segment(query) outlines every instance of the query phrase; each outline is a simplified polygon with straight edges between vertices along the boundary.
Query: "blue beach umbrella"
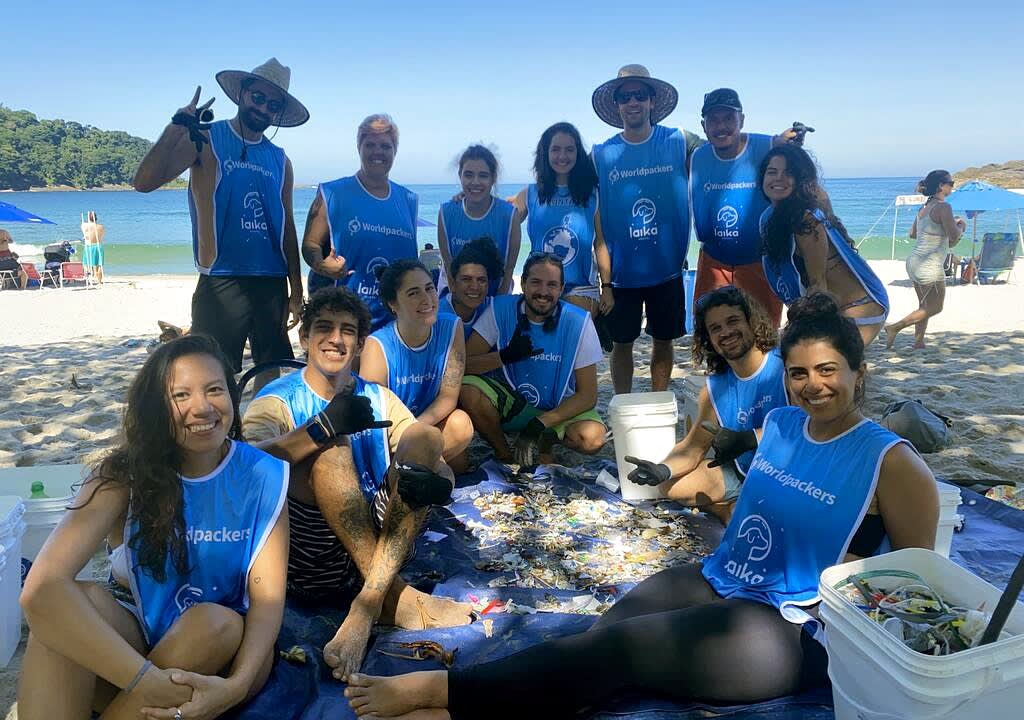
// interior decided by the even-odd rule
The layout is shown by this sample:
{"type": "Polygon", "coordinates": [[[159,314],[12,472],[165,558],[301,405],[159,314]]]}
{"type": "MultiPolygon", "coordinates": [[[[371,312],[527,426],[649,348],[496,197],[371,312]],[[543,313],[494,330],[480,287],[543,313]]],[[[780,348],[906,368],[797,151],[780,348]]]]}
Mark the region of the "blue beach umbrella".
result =
{"type": "Polygon", "coordinates": [[[49,220],[20,209],[13,205],[4,202],[0,202],[0,222],[20,222],[38,224],[56,224],[49,220]]]}
{"type": "MultiPolygon", "coordinates": [[[[1018,210],[1018,234],[1020,234],[1020,210],[1024,209],[1024,196],[985,182],[974,180],[966,183],[949,195],[946,200],[955,212],[962,213],[973,220],[972,244],[976,245],[976,236],[977,216],[983,212],[1002,210],[1018,210]]],[[[976,254],[972,247],[972,255],[976,254]]]]}
{"type": "Polygon", "coordinates": [[[436,224],[427,220],[417,217],[416,220],[416,227],[435,227],[436,224]]]}

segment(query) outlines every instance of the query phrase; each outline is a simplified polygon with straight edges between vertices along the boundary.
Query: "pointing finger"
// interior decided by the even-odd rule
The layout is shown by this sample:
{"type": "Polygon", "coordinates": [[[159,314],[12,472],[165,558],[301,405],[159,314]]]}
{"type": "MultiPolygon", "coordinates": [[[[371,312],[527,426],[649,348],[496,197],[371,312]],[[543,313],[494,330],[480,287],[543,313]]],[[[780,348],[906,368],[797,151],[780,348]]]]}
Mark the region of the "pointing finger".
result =
{"type": "Polygon", "coordinates": [[[640,459],[633,456],[624,456],[624,460],[635,465],[639,465],[645,461],[640,459]]]}

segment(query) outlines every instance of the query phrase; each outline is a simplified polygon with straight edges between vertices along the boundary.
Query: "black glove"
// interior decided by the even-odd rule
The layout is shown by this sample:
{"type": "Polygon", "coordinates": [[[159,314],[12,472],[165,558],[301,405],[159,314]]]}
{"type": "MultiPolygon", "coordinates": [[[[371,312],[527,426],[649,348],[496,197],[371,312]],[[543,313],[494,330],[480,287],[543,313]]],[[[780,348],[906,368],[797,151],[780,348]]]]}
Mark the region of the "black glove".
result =
{"type": "Polygon", "coordinates": [[[317,414],[314,419],[326,432],[327,440],[332,440],[341,435],[350,435],[369,429],[387,428],[392,425],[391,421],[377,421],[374,416],[369,398],[352,393],[353,383],[337,394],[324,410],[317,414]]]}
{"type": "Polygon", "coordinates": [[[709,463],[709,467],[718,467],[737,458],[750,450],[756,450],[758,443],[756,434],[754,430],[736,431],[718,427],[709,422],[702,422],[701,427],[707,431],[715,434],[712,444],[715,454],[714,459],[709,463]]]}
{"type": "Polygon", "coordinates": [[[499,354],[502,364],[506,366],[513,364],[527,358],[542,354],[543,349],[533,347],[531,338],[529,334],[523,334],[521,327],[517,326],[516,330],[506,347],[499,350],[499,354]]]}
{"type": "Polygon", "coordinates": [[[451,498],[452,485],[448,479],[441,476],[426,466],[414,463],[397,465],[399,476],[397,487],[399,495],[402,499],[411,509],[416,510],[431,505],[443,505],[448,503],[451,498]]]}
{"type": "Polygon", "coordinates": [[[534,464],[537,448],[541,437],[547,428],[538,417],[533,417],[520,433],[515,443],[514,456],[514,462],[522,467],[530,466],[534,464]]]}
{"type": "Polygon", "coordinates": [[[635,464],[637,467],[629,473],[627,477],[631,482],[642,485],[657,486],[671,478],[671,470],[666,464],[657,464],[631,456],[625,456],[623,460],[635,464]]]}
{"type": "Polygon", "coordinates": [[[181,112],[176,113],[172,118],[172,124],[183,126],[187,128],[189,132],[190,139],[195,145],[197,152],[201,153],[204,144],[208,143],[209,139],[203,135],[201,131],[208,131],[212,125],[211,124],[214,116],[212,111],[207,108],[201,111],[197,110],[195,114],[191,115],[181,112]]]}

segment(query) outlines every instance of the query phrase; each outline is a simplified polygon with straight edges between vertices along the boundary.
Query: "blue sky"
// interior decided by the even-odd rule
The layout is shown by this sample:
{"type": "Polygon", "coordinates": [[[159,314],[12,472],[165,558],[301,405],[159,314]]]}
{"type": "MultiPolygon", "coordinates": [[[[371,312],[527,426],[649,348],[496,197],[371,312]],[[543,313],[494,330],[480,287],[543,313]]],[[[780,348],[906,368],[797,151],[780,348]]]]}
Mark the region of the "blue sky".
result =
{"type": "Polygon", "coordinates": [[[723,85],[737,89],[745,105],[747,131],[777,132],[797,119],[818,128],[808,142],[828,177],[919,176],[936,167],[951,169],[1024,158],[1024,93],[1018,49],[1024,37],[1024,3],[1015,1],[754,3],[628,2],[434,2],[428,11],[422,2],[176,2],[163,4],[117,1],[88,4],[62,1],[4,2],[0,103],[45,117],[59,117],[155,139],[171,115],[201,83],[204,98],[214,93],[217,118],[229,118],[235,111],[213,79],[218,69],[250,69],[273,55],[292,68],[292,90],[311,110],[312,120],[301,128],[281,130],[276,139],[291,156],[299,183],[311,183],[356,171],[355,127],[370,112],[389,112],[402,130],[393,179],[405,183],[455,182],[454,160],[463,147],[478,140],[497,147],[509,184],[528,180],[536,141],[545,126],[562,119],[576,123],[589,145],[615,132],[595,116],[589,102],[593,89],[627,63],[638,62],[679,89],[681,103],[664,124],[698,131],[702,93],[723,85]]]}

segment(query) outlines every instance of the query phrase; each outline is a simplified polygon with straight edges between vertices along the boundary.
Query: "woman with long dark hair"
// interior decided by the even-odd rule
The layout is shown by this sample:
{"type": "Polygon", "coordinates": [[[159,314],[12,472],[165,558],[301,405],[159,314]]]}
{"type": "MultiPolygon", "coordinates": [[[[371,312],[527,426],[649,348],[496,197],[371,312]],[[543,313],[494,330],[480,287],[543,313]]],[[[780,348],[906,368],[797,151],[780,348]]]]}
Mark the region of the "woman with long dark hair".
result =
{"type": "Polygon", "coordinates": [[[18,693],[19,717],[27,719],[84,718],[95,708],[106,718],[135,718],[150,711],[178,719],[207,720],[256,695],[269,675],[284,608],[288,535],[288,514],[283,512],[288,480],[288,464],[240,441],[239,394],[230,364],[212,338],[192,334],[157,347],[129,386],[121,443],[96,466],[37,558],[25,582],[21,600],[30,629],[18,693]],[[111,581],[107,586],[75,579],[104,537],[111,547],[111,581]]]}
{"type": "Polygon", "coordinates": [[[925,345],[924,338],[929,319],[942,311],[945,297],[945,277],[944,264],[950,248],[957,244],[965,229],[965,223],[962,218],[955,218],[950,205],[945,200],[954,188],[953,178],[947,170],[933,170],[917,184],[917,192],[929,198],[916,216],[908,236],[918,241],[906,261],[906,268],[919,300],[919,307],[901,320],[885,326],[887,348],[892,348],[898,333],[911,325],[915,326],[915,349],[923,349],[925,345]]]}
{"type": "Polygon", "coordinates": [[[853,319],[843,316],[834,297],[820,293],[793,301],[780,344],[792,406],[775,408],[765,418],[758,448],[719,548],[701,565],[685,565],[661,571],[629,592],[585,633],[554,639],[493,662],[456,670],[420,672],[387,678],[353,674],[345,693],[358,716],[399,717],[426,707],[435,712],[414,716],[444,718],[567,717],[625,690],[643,691],[689,702],[697,698],[725,704],[752,703],[802,691],[826,682],[827,658],[816,613],[819,573],[851,556],[872,556],[887,538],[893,548],[933,547],[938,518],[936,481],[924,462],[906,441],[864,417],[860,409],[865,383],[864,343],[853,319]]]}
{"type": "MultiPolygon", "coordinates": [[[[557,122],[542,133],[535,150],[534,171],[536,182],[521,190],[514,200],[522,219],[526,219],[532,252],[550,252],[562,260],[565,276],[565,288],[563,299],[597,314],[600,301],[602,314],[613,305],[609,284],[607,293],[602,295],[597,285],[595,258],[598,177],[591,157],[587,154],[579,131],[569,122],[557,122]]],[[[610,259],[604,276],[609,277],[610,259]]],[[[601,248],[607,258],[607,252],[602,243],[601,248]]]]}
{"type": "Polygon", "coordinates": [[[838,298],[842,312],[856,323],[865,344],[870,343],[880,332],[889,310],[888,296],[883,284],[856,250],[844,226],[824,203],[815,163],[805,150],[795,144],[784,144],[771,149],[762,162],[759,171],[758,185],[771,204],[761,217],[761,232],[764,245],[762,261],[769,284],[784,304],[791,305],[797,298],[819,291],[829,291],[838,298]]]}

